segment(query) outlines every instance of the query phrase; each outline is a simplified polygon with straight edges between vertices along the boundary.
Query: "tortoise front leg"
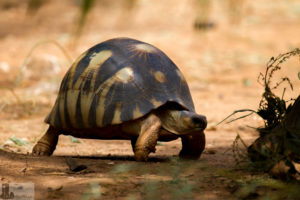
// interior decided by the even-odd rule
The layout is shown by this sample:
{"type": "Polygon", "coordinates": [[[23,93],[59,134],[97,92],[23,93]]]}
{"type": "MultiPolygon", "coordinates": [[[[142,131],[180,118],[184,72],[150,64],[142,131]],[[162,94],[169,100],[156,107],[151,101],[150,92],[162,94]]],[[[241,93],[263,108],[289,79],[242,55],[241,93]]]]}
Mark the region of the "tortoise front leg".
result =
{"type": "Polygon", "coordinates": [[[58,141],[59,133],[58,135],[59,130],[55,129],[54,127],[50,126],[46,133],[43,136],[37,143],[34,147],[32,151],[33,156],[34,155],[41,156],[48,156],[52,155],[56,147],[58,141]]]}
{"type": "Polygon", "coordinates": [[[179,155],[181,158],[192,159],[198,159],[203,151],[205,147],[205,135],[203,131],[199,132],[197,132],[191,135],[182,136],[182,150],[181,150],[179,155]]]}
{"type": "Polygon", "coordinates": [[[148,157],[148,156],[151,152],[155,152],[155,147],[157,143],[157,141],[159,137],[159,133],[162,125],[160,120],[156,115],[152,114],[150,114],[142,123],[141,130],[139,136],[136,141],[134,150],[135,156],[136,161],[147,161],[148,157]]]}

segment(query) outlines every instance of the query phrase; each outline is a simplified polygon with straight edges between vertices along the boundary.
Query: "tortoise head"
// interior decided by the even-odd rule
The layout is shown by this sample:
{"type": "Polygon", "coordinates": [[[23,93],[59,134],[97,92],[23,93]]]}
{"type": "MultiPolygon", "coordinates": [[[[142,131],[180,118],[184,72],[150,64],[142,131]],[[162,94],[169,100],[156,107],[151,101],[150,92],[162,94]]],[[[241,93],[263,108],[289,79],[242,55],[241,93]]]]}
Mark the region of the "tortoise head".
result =
{"type": "Polygon", "coordinates": [[[205,116],[197,114],[196,113],[184,110],[170,110],[166,112],[165,113],[161,118],[163,125],[162,123],[163,128],[175,134],[180,135],[184,135],[200,131],[201,132],[205,129],[207,125],[207,121],[205,116]]]}

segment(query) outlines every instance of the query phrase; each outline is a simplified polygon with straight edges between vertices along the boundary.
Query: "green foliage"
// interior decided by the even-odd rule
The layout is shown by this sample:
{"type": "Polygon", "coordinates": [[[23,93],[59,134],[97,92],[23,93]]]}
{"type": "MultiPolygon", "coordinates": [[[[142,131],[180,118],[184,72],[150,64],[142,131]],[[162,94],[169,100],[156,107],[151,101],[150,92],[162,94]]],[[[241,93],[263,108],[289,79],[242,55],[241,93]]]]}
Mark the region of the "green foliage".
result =
{"type": "Polygon", "coordinates": [[[160,195],[160,191],[158,187],[159,186],[159,182],[157,181],[147,181],[144,186],[143,189],[145,193],[145,195],[144,199],[147,200],[158,199],[161,194],[160,195]]]}
{"type": "Polygon", "coordinates": [[[300,187],[299,183],[295,182],[288,183],[280,181],[281,180],[276,180],[265,177],[261,177],[252,180],[240,182],[240,187],[236,193],[235,194],[238,198],[239,199],[252,199],[271,200],[292,199],[298,199],[300,195],[300,192],[299,187],[300,187]]]}
{"type": "Polygon", "coordinates": [[[94,2],[94,0],[81,0],[80,3],[80,9],[81,9],[78,25],[76,32],[77,37],[79,35],[80,35],[82,29],[86,21],[87,16],[93,6],[94,2]]]}
{"type": "Polygon", "coordinates": [[[12,136],[8,139],[11,140],[15,145],[22,146],[28,146],[29,144],[26,140],[18,138],[14,137],[16,136],[12,136]]]}
{"type": "Polygon", "coordinates": [[[171,195],[171,199],[193,199],[193,190],[195,187],[195,182],[192,182],[187,179],[187,177],[183,176],[189,169],[194,168],[193,163],[195,166],[195,163],[193,162],[177,159],[179,158],[173,158],[171,161],[171,166],[170,170],[172,179],[163,183],[170,193],[171,195]]]}
{"type": "Polygon", "coordinates": [[[114,166],[111,172],[116,183],[123,184],[122,181],[127,180],[132,178],[135,179],[134,175],[138,175],[141,178],[138,184],[140,186],[139,190],[143,193],[143,199],[158,199],[162,198],[173,199],[192,199],[193,191],[192,191],[195,187],[195,182],[190,180],[187,176],[183,175],[187,172],[191,170],[196,170],[195,166],[197,163],[190,161],[179,160],[178,158],[172,158],[171,160],[165,163],[160,163],[148,165],[144,163],[121,163],[114,166]]]}
{"type": "Polygon", "coordinates": [[[89,186],[84,192],[82,195],[81,199],[83,200],[87,200],[100,199],[101,197],[101,185],[100,187],[99,183],[95,182],[91,182],[89,185],[89,186]]]}
{"type": "Polygon", "coordinates": [[[113,169],[113,172],[119,174],[127,172],[132,170],[134,166],[130,165],[132,164],[122,163],[124,164],[120,164],[116,165],[113,169]]]}
{"type": "Polygon", "coordinates": [[[27,150],[31,149],[31,143],[30,143],[24,138],[25,139],[21,138],[18,138],[13,135],[8,138],[3,145],[0,145],[0,149],[4,150],[8,150],[11,151],[9,147],[16,148],[17,151],[21,151],[22,147],[23,148],[27,150]]]}
{"type": "Polygon", "coordinates": [[[88,13],[92,7],[94,2],[94,0],[82,0],[81,3],[81,11],[80,24],[84,25],[83,24],[84,22],[88,13]]]}
{"type": "MultiPolygon", "coordinates": [[[[86,21],[87,16],[94,4],[95,0],[77,0],[77,3],[79,3],[80,9],[79,18],[77,28],[75,33],[78,37],[79,36],[84,25],[86,21]]],[[[32,15],[33,15],[44,5],[46,1],[44,0],[29,0],[27,4],[27,12],[32,15]]]]}
{"type": "Polygon", "coordinates": [[[69,136],[70,139],[72,143],[81,143],[81,140],[72,136],[69,136]]]}

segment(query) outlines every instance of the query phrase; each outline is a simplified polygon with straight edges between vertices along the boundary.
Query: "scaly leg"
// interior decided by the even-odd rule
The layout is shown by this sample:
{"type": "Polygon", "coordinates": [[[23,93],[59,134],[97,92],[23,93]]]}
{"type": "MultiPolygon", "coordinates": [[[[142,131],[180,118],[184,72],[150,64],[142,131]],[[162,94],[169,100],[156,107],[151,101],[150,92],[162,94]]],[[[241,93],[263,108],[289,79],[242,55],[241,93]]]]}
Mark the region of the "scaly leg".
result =
{"type": "Polygon", "coordinates": [[[147,161],[148,157],[148,156],[151,152],[155,152],[155,148],[157,141],[159,137],[159,133],[161,128],[161,122],[159,118],[155,115],[154,114],[150,114],[143,122],[140,133],[139,137],[137,139],[135,146],[135,152],[134,150],[136,162],[137,161],[147,161]]]}
{"type": "Polygon", "coordinates": [[[182,137],[182,150],[181,150],[179,155],[181,158],[194,159],[198,159],[203,151],[205,147],[205,135],[203,131],[199,132],[197,132],[191,135],[187,135],[182,137]]]}
{"type": "Polygon", "coordinates": [[[43,136],[37,143],[34,147],[32,151],[32,154],[38,156],[48,156],[52,155],[56,147],[58,140],[59,134],[59,130],[54,128],[55,127],[50,126],[46,133],[43,136]]]}

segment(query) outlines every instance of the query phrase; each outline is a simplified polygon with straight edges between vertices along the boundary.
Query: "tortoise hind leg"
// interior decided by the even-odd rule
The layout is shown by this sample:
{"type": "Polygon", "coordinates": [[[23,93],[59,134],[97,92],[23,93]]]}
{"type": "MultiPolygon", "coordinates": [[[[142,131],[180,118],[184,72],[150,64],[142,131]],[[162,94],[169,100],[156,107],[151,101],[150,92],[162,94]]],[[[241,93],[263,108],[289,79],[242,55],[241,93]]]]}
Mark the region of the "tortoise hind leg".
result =
{"type": "Polygon", "coordinates": [[[181,150],[179,155],[181,158],[190,159],[198,159],[203,151],[205,147],[205,135],[203,131],[199,132],[197,132],[191,135],[183,136],[182,139],[182,150],[181,150]]]}
{"type": "MultiPolygon", "coordinates": [[[[155,152],[155,148],[157,141],[159,137],[159,133],[161,128],[161,122],[159,118],[153,114],[150,114],[143,122],[141,129],[140,134],[136,141],[134,149],[134,152],[136,161],[147,161],[148,157],[148,156],[151,152],[155,152]]],[[[134,141],[132,141],[132,144],[134,144],[134,141]]]]}
{"type": "Polygon", "coordinates": [[[48,156],[52,155],[56,147],[58,140],[59,134],[59,130],[54,128],[55,127],[50,126],[47,131],[43,136],[37,143],[34,147],[32,151],[33,156],[34,155],[41,156],[48,156]]]}

